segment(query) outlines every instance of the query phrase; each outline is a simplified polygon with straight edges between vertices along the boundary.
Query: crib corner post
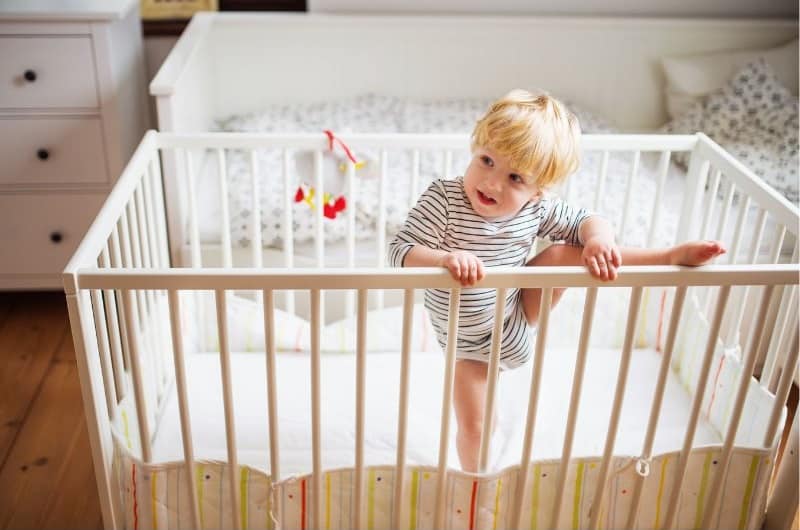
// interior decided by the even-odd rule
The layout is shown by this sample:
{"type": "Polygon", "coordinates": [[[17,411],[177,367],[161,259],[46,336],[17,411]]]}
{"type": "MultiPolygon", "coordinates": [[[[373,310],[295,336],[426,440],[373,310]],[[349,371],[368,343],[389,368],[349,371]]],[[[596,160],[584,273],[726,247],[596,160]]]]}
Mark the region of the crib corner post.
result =
{"type": "Polygon", "coordinates": [[[768,500],[766,513],[763,528],[770,529],[774,528],[789,529],[798,513],[798,471],[800,464],[798,453],[798,414],[795,413],[790,432],[778,468],[772,493],[768,500]]]}
{"type": "Polygon", "coordinates": [[[77,290],[75,275],[65,273],[64,280],[69,319],[82,395],[97,487],[104,527],[113,529],[122,528],[121,513],[117,508],[115,500],[119,497],[114,493],[113,472],[113,455],[114,451],[108,412],[102,386],[103,382],[89,294],[88,290],[77,290]]]}

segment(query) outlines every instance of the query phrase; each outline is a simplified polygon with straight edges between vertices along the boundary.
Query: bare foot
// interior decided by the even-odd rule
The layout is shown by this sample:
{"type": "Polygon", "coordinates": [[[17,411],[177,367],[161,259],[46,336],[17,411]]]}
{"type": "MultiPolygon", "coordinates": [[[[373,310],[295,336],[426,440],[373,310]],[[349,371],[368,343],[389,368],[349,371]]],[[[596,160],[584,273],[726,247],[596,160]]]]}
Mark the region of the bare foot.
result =
{"type": "Polygon", "coordinates": [[[695,266],[703,265],[718,256],[727,252],[720,241],[699,240],[685,243],[673,247],[670,252],[670,264],[674,265],[695,266]]]}

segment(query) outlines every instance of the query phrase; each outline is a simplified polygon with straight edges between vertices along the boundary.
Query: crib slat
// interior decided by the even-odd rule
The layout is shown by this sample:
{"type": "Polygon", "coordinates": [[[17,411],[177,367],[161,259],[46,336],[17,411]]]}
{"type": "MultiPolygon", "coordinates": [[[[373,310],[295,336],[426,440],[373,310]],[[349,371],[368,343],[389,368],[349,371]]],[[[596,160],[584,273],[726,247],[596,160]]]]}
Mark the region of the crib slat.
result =
{"type": "Polygon", "coordinates": [[[220,198],[221,232],[221,240],[223,256],[223,267],[229,268],[232,267],[232,253],[228,194],[226,157],[224,149],[220,148],[217,151],[218,175],[218,182],[220,193],[220,198]]]}
{"type": "Polygon", "coordinates": [[[417,200],[418,196],[418,189],[420,174],[420,152],[417,148],[412,151],[411,173],[409,193],[409,208],[413,207],[417,200]]]}
{"type": "MultiPolygon", "coordinates": [[[[388,177],[388,152],[383,148],[380,153],[380,174],[378,192],[378,207],[377,232],[377,260],[376,267],[383,268],[385,264],[386,240],[386,212],[387,190],[386,181],[388,177]]],[[[376,290],[376,306],[378,310],[383,309],[384,305],[384,290],[376,290]]]]}
{"type": "Polygon", "coordinates": [[[578,347],[578,352],[574,374],[565,436],[556,484],[556,492],[548,528],[559,528],[559,518],[566,484],[568,467],[570,461],[579,405],[590,335],[597,295],[597,287],[587,288],[581,328],[581,334],[578,347]]]}
{"type": "Polygon", "coordinates": [[[184,358],[184,350],[181,326],[181,308],[178,290],[168,290],[168,305],[170,317],[173,357],[174,362],[176,386],[180,416],[182,439],[184,454],[186,487],[189,492],[190,503],[192,512],[193,528],[201,528],[201,524],[198,500],[194,477],[194,460],[193,443],[184,358]]]}
{"type": "Polygon", "coordinates": [[[495,313],[490,356],[487,377],[487,386],[485,400],[479,455],[479,466],[477,470],[481,473],[485,473],[487,468],[494,415],[494,409],[497,379],[499,374],[500,352],[501,348],[507,289],[501,288],[496,291],[495,313]]]}
{"type": "Polygon", "coordinates": [[[262,234],[261,227],[262,221],[260,183],[258,168],[257,152],[254,149],[250,151],[250,168],[251,176],[252,200],[251,207],[253,215],[252,250],[253,267],[262,268],[262,234]]]}
{"type": "Polygon", "coordinates": [[[445,489],[446,483],[448,450],[450,426],[450,410],[452,406],[453,396],[454,373],[456,357],[457,335],[460,306],[461,288],[452,288],[450,294],[448,320],[448,331],[446,349],[446,359],[443,389],[440,430],[440,440],[437,475],[434,528],[444,528],[445,489]]]}
{"type": "Polygon", "coordinates": [[[709,237],[710,223],[713,216],[713,212],[721,179],[721,171],[717,169],[713,172],[711,184],[709,190],[708,201],[703,213],[703,218],[701,226],[700,237],[702,239],[706,239],[709,237]]]}
{"type": "MultiPolygon", "coordinates": [[[[604,194],[604,190],[607,176],[609,160],[609,151],[603,151],[597,187],[594,202],[594,211],[600,212],[602,208],[602,201],[604,194]]],[[[569,200],[569,194],[567,194],[567,200],[569,200]]],[[[572,180],[569,178],[568,182],[572,180]]]]}
{"type": "Polygon", "coordinates": [[[552,302],[553,289],[548,287],[542,289],[539,315],[537,325],[536,349],[528,404],[525,435],[523,441],[523,448],[519,476],[520,486],[517,490],[512,520],[514,528],[522,528],[522,505],[529,487],[530,464],[535,430],[537,411],[543,368],[547,335],[552,302]]]}
{"type": "Polygon", "coordinates": [[[275,321],[274,312],[274,291],[265,289],[262,294],[265,334],[266,369],[267,385],[268,421],[270,436],[270,479],[273,484],[281,479],[280,471],[279,444],[279,430],[277,406],[277,399],[276,354],[275,321]]]}
{"type": "Polygon", "coordinates": [[[311,289],[311,325],[310,329],[311,335],[311,388],[312,394],[311,398],[312,414],[312,450],[313,454],[312,465],[311,498],[313,502],[311,509],[312,528],[321,528],[322,498],[321,428],[321,370],[320,332],[322,323],[321,318],[321,298],[319,289],[311,289]]]}
{"type": "Polygon", "coordinates": [[[193,269],[202,267],[202,263],[198,221],[197,195],[195,183],[195,176],[191,153],[188,148],[184,150],[187,185],[187,190],[189,210],[189,227],[190,241],[191,261],[193,269]]]}
{"type": "MultiPolygon", "coordinates": [[[[321,268],[325,267],[324,249],[325,251],[324,228],[324,190],[322,156],[322,152],[317,149],[314,153],[314,163],[315,195],[314,205],[315,203],[315,251],[317,267],[321,268]]],[[[324,310],[324,294],[320,293],[320,322],[325,323],[324,310]]]]}
{"type": "MultiPolygon", "coordinates": [[[[290,153],[286,148],[282,152],[283,183],[284,187],[283,208],[283,248],[284,264],[286,268],[293,269],[293,225],[291,179],[290,173],[291,163],[290,153]]],[[[289,314],[295,315],[295,291],[286,289],[285,294],[286,309],[289,314]]]]}
{"type": "MultiPolygon", "coordinates": [[[[124,267],[121,247],[120,240],[124,241],[124,237],[120,238],[119,233],[122,228],[122,218],[115,224],[111,235],[112,245],[111,264],[112,268],[120,268],[124,267]]],[[[127,324],[124,318],[119,320],[120,327],[121,343],[125,370],[130,369],[130,356],[128,336],[127,324]]],[[[120,291],[116,291],[115,297],[119,300],[119,309],[121,315],[124,311],[124,300],[120,291]]],[[[123,210],[122,216],[125,215],[123,210]]]]}
{"type": "Polygon", "coordinates": [[[444,150],[444,167],[443,178],[447,179],[451,178],[452,172],[452,165],[453,153],[449,150],[444,150]]]}
{"type": "Polygon", "coordinates": [[[650,247],[654,246],[655,238],[660,218],[662,208],[661,201],[668,171],[671,154],[670,150],[661,153],[658,166],[658,182],[653,207],[653,216],[651,220],[650,230],[647,241],[647,246],[650,247]]]}
{"type": "Polygon", "coordinates": [[[162,186],[160,168],[158,156],[154,156],[151,160],[148,166],[148,173],[145,179],[146,183],[145,191],[149,196],[149,200],[151,207],[151,212],[153,216],[156,253],[157,257],[156,263],[159,268],[169,268],[169,256],[166,244],[166,237],[165,221],[163,217],[164,209],[164,204],[161,195],[161,184],[162,186]]]}
{"type": "Polygon", "coordinates": [[[135,200],[136,194],[134,193],[133,200],[127,204],[130,241],[130,247],[133,260],[132,265],[137,268],[143,267],[141,247],[141,235],[139,232],[139,222],[137,212],[137,201],[135,200]]]}
{"type": "Polygon", "coordinates": [[[116,415],[117,396],[115,386],[115,382],[112,369],[109,349],[109,338],[106,326],[105,313],[99,290],[90,290],[92,303],[92,311],[96,333],[103,385],[109,417],[112,421],[116,415]]]}
{"type": "Polygon", "coordinates": [[[142,460],[146,463],[150,463],[152,459],[149,424],[144,394],[145,390],[143,384],[140,355],[138,326],[136,322],[136,316],[133,292],[129,289],[122,290],[124,303],[122,308],[128,332],[128,336],[132,377],[134,389],[140,440],[142,451],[142,460]]]}
{"type": "MultiPolygon", "coordinates": [[[[759,326],[743,364],[738,384],[732,411],[723,445],[722,455],[717,461],[722,465],[718,465],[710,492],[706,502],[705,511],[701,528],[707,529],[711,527],[713,518],[716,514],[718,505],[722,491],[722,484],[729,466],[735,439],[756,360],[759,343],[763,334],[763,326],[759,326]]],[[[764,322],[775,285],[766,285],[764,290],[758,312],[756,322],[764,322]]]]}
{"type": "MultiPolygon", "coordinates": [[[[649,465],[651,458],[655,435],[660,416],[667,380],[669,373],[679,324],[687,291],[687,286],[680,286],[676,288],[665,347],[662,355],[656,387],[650,412],[647,430],[640,461],[649,465]]],[[[630,530],[635,527],[638,516],[644,478],[643,474],[637,472],[629,515],[625,528],[630,530]]]]}
{"type": "Polygon", "coordinates": [[[773,391],[778,383],[778,377],[781,373],[776,369],[787,353],[786,345],[788,340],[797,333],[796,329],[798,320],[798,286],[794,284],[791,288],[790,302],[784,317],[778,337],[774,344],[774,352],[771,352],[773,359],[767,379],[769,383],[768,390],[773,391]]]}
{"type": "MultiPolygon", "coordinates": [[[[151,188],[151,165],[149,164],[142,178],[142,190],[144,197],[144,216],[148,239],[149,248],[147,264],[148,268],[161,268],[163,261],[158,236],[158,228],[156,224],[156,206],[151,188]]],[[[164,291],[149,290],[148,294],[151,298],[150,302],[155,314],[155,320],[157,331],[156,343],[154,352],[160,364],[161,378],[160,385],[163,394],[168,382],[168,361],[162,343],[165,338],[165,321],[163,313],[163,306],[159,300],[163,300],[164,291]]]]}
{"type": "MultiPolygon", "coordinates": [[[[727,342],[728,345],[733,345],[739,343],[741,331],[741,325],[745,309],[747,306],[747,300],[749,292],[749,286],[745,285],[737,289],[739,295],[736,313],[731,327],[727,342]]],[[[767,211],[760,207],[756,231],[754,232],[747,264],[755,264],[757,259],[758,253],[767,219],[767,211]]],[[[741,344],[743,349],[746,344],[741,344]]]]}
{"type": "MultiPolygon", "coordinates": [[[[611,461],[618,429],[630,365],[634,336],[637,326],[637,319],[641,303],[642,293],[642,287],[633,287],[631,295],[621,361],[618,370],[617,382],[607,434],[601,467],[593,500],[595,506],[602,506],[608,479],[611,461]]],[[[592,510],[590,522],[590,528],[594,529],[598,528],[600,509],[592,510]]]]}
{"type": "Polygon", "coordinates": [[[141,253],[141,263],[143,267],[152,268],[151,253],[151,241],[150,232],[147,225],[147,221],[145,211],[145,204],[143,190],[143,181],[135,189],[134,197],[134,201],[136,209],[137,222],[137,226],[140,238],[138,240],[141,253]]]}
{"type": "Polygon", "coordinates": [[[354,511],[355,515],[354,528],[359,530],[363,528],[362,506],[363,502],[364,480],[364,458],[365,410],[366,360],[367,300],[368,291],[360,288],[357,293],[357,332],[356,355],[356,432],[355,465],[354,511]]]}
{"type": "MultiPolygon", "coordinates": [[[[349,204],[347,211],[347,265],[350,269],[355,267],[355,222],[356,202],[355,165],[352,161],[348,161],[347,166],[347,184],[346,191],[349,204]]],[[[346,295],[345,317],[350,318],[354,313],[354,303],[355,293],[353,290],[349,290],[346,295]]]]}
{"type": "Polygon", "coordinates": [[[619,234],[625,234],[626,225],[629,214],[633,192],[640,162],[641,152],[636,150],[634,153],[630,176],[627,183],[619,234]]]}
{"type": "MultiPolygon", "coordinates": [[[[222,289],[215,289],[215,296],[220,355],[226,435],[226,442],[230,484],[231,506],[236,507],[240,506],[239,500],[240,494],[238,483],[239,468],[234,415],[234,409],[230,360],[230,354],[227,315],[227,291],[222,289]]],[[[239,516],[240,510],[231,509],[233,528],[236,529],[240,528],[239,516]]]]}
{"type": "Polygon", "coordinates": [[[732,207],[733,199],[736,187],[733,181],[729,179],[729,185],[723,202],[723,206],[717,226],[716,240],[721,240],[724,238],[727,225],[732,207]]]}
{"type": "MultiPolygon", "coordinates": [[[[106,320],[108,323],[110,349],[115,388],[117,395],[117,400],[124,398],[127,393],[127,388],[125,384],[125,367],[122,357],[122,344],[115,300],[115,293],[111,290],[103,290],[104,305],[106,320]]],[[[108,246],[103,249],[100,259],[100,264],[101,268],[111,268],[108,246]]]]}
{"type": "Polygon", "coordinates": [[[323,215],[324,203],[323,173],[322,160],[322,152],[318,150],[314,152],[313,162],[314,166],[315,207],[314,211],[315,221],[315,254],[318,267],[324,267],[324,219],[323,215]]]}
{"type": "Polygon", "coordinates": [[[751,200],[750,196],[746,196],[743,203],[741,204],[733,239],[731,250],[729,254],[729,263],[733,265],[737,263],[742,234],[745,221],[748,216],[751,200]]]}
{"type": "Polygon", "coordinates": [[[795,332],[792,337],[792,343],[788,353],[785,365],[782,367],[780,379],[775,394],[775,398],[762,445],[766,447],[772,447],[779,427],[780,420],[784,406],[786,402],[793,379],[794,374],[797,369],[798,357],[800,353],[800,346],[798,342],[799,335],[795,332]]]}
{"type": "MultiPolygon", "coordinates": [[[[784,337],[789,325],[797,320],[797,285],[787,285],[783,286],[778,315],[775,321],[767,350],[761,377],[761,386],[769,390],[774,389],[777,382],[775,367],[777,359],[784,350],[780,347],[784,344],[784,337]]],[[[800,246],[796,241],[790,263],[797,263],[800,246]]]]}
{"type": "MultiPolygon", "coordinates": [[[[786,225],[779,225],[776,228],[773,240],[771,244],[768,263],[777,264],[780,258],[780,254],[786,232],[786,225]]],[[[785,289],[783,285],[778,285],[772,299],[770,308],[766,318],[766,322],[776,322],[777,316],[785,289]]],[[[758,355],[757,365],[761,363],[761,373],[764,374],[764,366],[766,354],[773,335],[776,330],[773,325],[766,330],[766,334],[762,340],[758,355]]],[[[754,333],[757,324],[753,322],[750,327],[750,336],[754,333]]],[[[763,377],[761,382],[763,383],[763,377]]]]}
{"type": "MultiPolygon", "coordinates": [[[[413,324],[414,289],[405,289],[403,307],[403,326],[401,352],[401,365],[399,386],[400,388],[398,418],[397,450],[394,489],[394,507],[401,507],[404,493],[406,460],[407,426],[408,406],[411,339],[413,324]]],[[[400,509],[393,509],[394,516],[393,527],[400,528],[404,511],[400,509]]]]}
{"type": "Polygon", "coordinates": [[[721,286],[715,309],[714,316],[711,324],[702,366],[697,383],[691,410],[690,417],[672,485],[670,498],[663,528],[668,529],[673,528],[677,512],[678,503],[688,461],[698,422],[714,352],[731,287],[727,286],[721,286]]]}
{"type": "MultiPolygon", "coordinates": [[[[141,307],[144,312],[145,319],[141,321],[143,325],[148,325],[143,337],[148,343],[147,354],[147,360],[153,372],[156,384],[156,402],[159,406],[164,396],[165,383],[161,351],[158,344],[158,340],[161,336],[161,322],[155,315],[155,303],[153,291],[149,289],[140,291],[141,307]]],[[[148,269],[152,268],[150,249],[150,241],[144,206],[143,189],[143,184],[141,181],[134,191],[133,204],[135,216],[134,228],[135,226],[134,237],[138,243],[133,247],[140,250],[140,266],[148,269]]]]}

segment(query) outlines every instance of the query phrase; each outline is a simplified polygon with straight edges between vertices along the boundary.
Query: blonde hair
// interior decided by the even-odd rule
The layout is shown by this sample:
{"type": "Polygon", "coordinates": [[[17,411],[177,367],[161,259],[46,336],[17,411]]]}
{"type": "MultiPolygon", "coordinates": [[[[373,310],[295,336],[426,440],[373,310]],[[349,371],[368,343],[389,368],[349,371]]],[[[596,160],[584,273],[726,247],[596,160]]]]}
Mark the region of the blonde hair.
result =
{"type": "Polygon", "coordinates": [[[578,120],[566,106],[544,92],[530,92],[516,88],[493,103],[485,115],[478,121],[472,134],[473,149],[477,147],[489,147],[509,159],[509,166],[526,175],[532,175],[538,187],[547,188],[558,183],[578,168],[579,161],[580,128],[578,120]]]}

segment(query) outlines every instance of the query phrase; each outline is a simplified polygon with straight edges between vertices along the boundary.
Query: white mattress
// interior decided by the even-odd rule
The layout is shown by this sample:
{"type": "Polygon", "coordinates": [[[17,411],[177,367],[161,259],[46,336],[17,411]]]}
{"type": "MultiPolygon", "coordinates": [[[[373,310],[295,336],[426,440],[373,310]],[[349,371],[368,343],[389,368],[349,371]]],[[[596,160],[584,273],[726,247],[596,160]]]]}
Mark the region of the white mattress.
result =
{"type": "MultiPolygon", "coordinates": [[[[278,377],[281,475],[285,476],[312,471],[309,354],[278,354],[278,377]]],[[[322,360],[322,465],[328,469],[355,465],[355,357],[350,354],[325,354],[322,360]]],[[[240,353],[231,355],[239,462],[269,472],[269,457],[264,354],[240,353]]],[[[444,358],[440,354],[415,353],[412,357],[407,463],[435,466],[438,456],[444,358]]],[[[365,464],[395,464],[395,459],[400,358],[398,354],[369,354],[367,364],[365,464]]],[[[187,369],[195,458],[227,461],[219,355],[207,353],[187,356],[187,369]]],[[[602,456],[621,352],[615,349],[595,349],[589,352],[572,456],[602,456]]],[[[552,348],[546,357],[533,448],[534,459],[557,459],[561,457],[576,351],[552,348]]],[[[528,363],[525,367],[501,374],[498,390],[498,423],[492,442],[491,469],[499,469],[520,462],[532,365],[528,363]]],[[[642,448],[661,355],[653,350],[634,350],[614,454],[638,456],[642,448]]],[[[653,453],[680,450],[691,405],[690,397],[671,372],[653,453]]],[[[155,436],[153,447],[154,462],[183,460],[177,400],[173,390],[155,436]]],[[[719,444],[722,438],[707,422],[701,420],[693,445],[719,444]]],[[[454,441],[456,425],[451,413],[451,436],[448,460],[451,467],[459,467],[454,441]]]]}

